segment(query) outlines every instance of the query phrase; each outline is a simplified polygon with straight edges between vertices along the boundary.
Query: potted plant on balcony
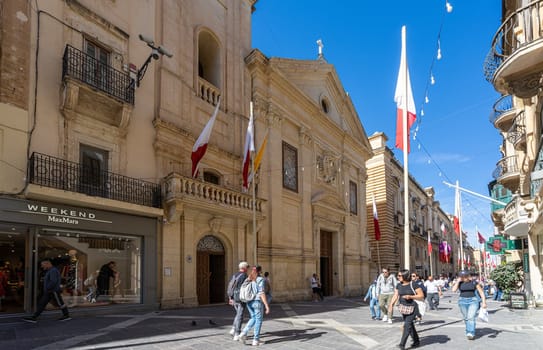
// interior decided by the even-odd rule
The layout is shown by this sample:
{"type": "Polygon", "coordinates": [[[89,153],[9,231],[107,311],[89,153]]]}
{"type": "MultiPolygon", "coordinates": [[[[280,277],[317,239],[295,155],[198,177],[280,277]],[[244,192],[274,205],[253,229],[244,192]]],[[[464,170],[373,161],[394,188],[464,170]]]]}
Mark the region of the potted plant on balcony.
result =
{"type": "Polygon", "coordinates": [[[524,273],[522,268],[522,264],[519,260],[515,262],[510,262],[501,265],[491,272],[490,277],[496,284],[499,289],[503,291],[503,300],[509,300],[511,293],[521,290],[524,283],[524,273]]]}

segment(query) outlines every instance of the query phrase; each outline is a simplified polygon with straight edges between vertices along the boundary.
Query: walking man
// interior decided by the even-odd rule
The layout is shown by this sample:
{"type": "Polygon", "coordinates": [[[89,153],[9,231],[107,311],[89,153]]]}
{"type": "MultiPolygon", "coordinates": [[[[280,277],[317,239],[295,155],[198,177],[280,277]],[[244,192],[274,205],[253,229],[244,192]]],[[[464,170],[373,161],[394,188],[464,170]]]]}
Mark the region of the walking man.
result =
{"type": "Polygon", "coordinates": [[[44,310],[49,302],[56,304],[62,312],[63,316],[58,320],[65,321],[72,319],[70,318],[67,306],[64,302],[61,295],[61,278],[60,273],[57,268],[53,266],[50,259],[45,259],[41,261],[41,266],[44,271],[46,271],[43,283],[43,292],[38,302],[37,309],[33,315],[29,317],[24,317],[23,320],[27,322],[36,323],[37,319],[44,310]]]}
{"type": "Polygon", "coordinates": [[[388,268],[383,268],[382,272],[379,276],[377,280],[377,292],[379,303],[381,310],[384,315],[381,321],[388,322],[390,325],[392,322],[393,312],[393,308],[389,308],[389,304],[394,294],[396,285],[399,284],[395,276],[390,274],[388,268]]]}
{"type": "Polygon", "coordinates": [[[432,275],[430,275],[423,285],[426,287],[427,293],[427,300],[431,311],[432,310],[437,310],[439,304],[440,296],[442,295],[441,288],[441,287],[437,281],[435,281],[432,275]]]}
{"type": "Polygon", "coordinates": [[[244,282],[247,277],[247,271],[249,264],[244,261],[239,263],[239,271],[233,275],[229,283],[227,292],[229,299],[229,304],[232,305],[236,313],[230,333],[233,337],[233,341],[238,341],[241,330],[241,326],[246,308],[246,304],[241,302],[239,298],[239,291],[243,282],[244,282]]]}

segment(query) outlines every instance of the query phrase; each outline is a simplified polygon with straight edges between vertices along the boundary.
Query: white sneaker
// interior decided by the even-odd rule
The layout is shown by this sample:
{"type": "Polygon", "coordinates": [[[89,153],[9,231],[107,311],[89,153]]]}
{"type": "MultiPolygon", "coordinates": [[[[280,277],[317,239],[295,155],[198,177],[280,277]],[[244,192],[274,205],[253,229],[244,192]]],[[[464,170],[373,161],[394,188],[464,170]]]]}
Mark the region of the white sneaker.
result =
{"type": "Polygon", "coordinates": [[[234,334],[235,336],[235,332],[234,328],[232,328],[229,333],[229,334],[233,336],[234,334]]]}
{"type": "Polygon", "coordinates": [[[470,333],[467,334],[467,339],[469,340],[473,340],[474,339],[474,335],[470,333]]]}
{"type": "Polygon", "coordinates": [[[392,321],[392,319],[388,319],[388,323],[390,324],[394,323],[392,321]]]}
{"type": "Polygon", "coordinates": [[[239,339],[240,335],[234,335],[233,337],[233,341],[239,341],[239,339]]]}
{"type": "Polygon", "coordinates": [[[386,314],[385,316],[383,316],[382,320],[383,322],[387,322],[388,320],[388,318],[386,314]]]}
{"type": "Polygon", "coordinates": [[[257,340],[253,340],[252,345],[253,346],[259,346],[264,344],[264,342],[257,340]]]}

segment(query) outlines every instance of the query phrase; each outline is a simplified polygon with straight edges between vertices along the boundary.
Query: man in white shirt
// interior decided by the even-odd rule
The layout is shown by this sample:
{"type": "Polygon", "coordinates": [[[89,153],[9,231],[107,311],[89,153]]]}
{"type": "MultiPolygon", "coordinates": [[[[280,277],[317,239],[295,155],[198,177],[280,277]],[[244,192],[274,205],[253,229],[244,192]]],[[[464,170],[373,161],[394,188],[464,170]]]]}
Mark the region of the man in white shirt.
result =
{"type": "Polygon", "coordinates": [[[426,281],[425,280],[424,284],[427,290],[427,300],[431,311],[432,310],[437,310],[439,303],[439,299],[442,294],[441,288],[440,284],[436,281],[434,280],[433,276],[430,275],[426,281]]]}
{"type": "Polygon", "coordinates": [[[382,320],[385,322],[392,323],[393,311],[389,312],[389,304],[394,294],[398,282],[395,276],[390,274],[388,268],[383,268],[382,272],[377,280],[377,284],[376,289],[380,307],[382,312],[384,315],[382,320]]]}

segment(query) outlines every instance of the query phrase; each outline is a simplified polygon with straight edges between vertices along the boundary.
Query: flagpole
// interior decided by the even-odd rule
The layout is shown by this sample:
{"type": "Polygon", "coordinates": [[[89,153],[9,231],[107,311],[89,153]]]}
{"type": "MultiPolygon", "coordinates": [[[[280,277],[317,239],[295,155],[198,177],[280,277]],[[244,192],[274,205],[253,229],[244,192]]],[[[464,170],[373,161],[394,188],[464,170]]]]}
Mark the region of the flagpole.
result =
{"type": "MultiPolygon", "coordinates": [[[[428,251],[430,266],[430,275],[434,276],[433,272],[432,255],[431,251],[429,249],[428,251]]],[[[432,245],[431,244],[430,237],[430,231],[427,231],[428,239],[428,246],[432,245]]]]}
{"type": "MultiPolygon", "coordinates": [[[[404,85],[405,93],[405,108],[403,108],[402,122],[403,144],[404,183],[404,268],[408,270],[410,269],[410,238],[409,215],[409,203],[408,168],[408,134],[407,119],[409,99],[408,90],[408,80],[407,57],[405,57],[405,87],[404,85]]],[[[405,50],[406,46],[406,27],[402,26],[402,49],[405,50]]]]}
{"type": "Polygon", "coordinates": [[[457,179],[456,184],[456,195],[458,203],[458,215],[459,229],[460,243],[461,263],[461,270],[464,270],[464,261],[463,256],[464,258],[463,247],[463,240],[462,223],[461,204],[461,200],[459,186],[459,182],[457,179]]]}
{"type": "MultiPolygon", "coordinates": [[[[254,160],[255,153],[254,148],[250,151],[251,155],[251,173],[253,174],[252,183],[252,204],[253,238],[254,262],[255,267],[257,264],[257,243],[256,220],[256,200],[255,177],[254,160]]],[[[254,124],[253,109],[253,103],[251,100],[250,105],[250,117],[254,124]]],[[[254,136],[254,125],[253,123],[253,138],[254,136]]]]}

